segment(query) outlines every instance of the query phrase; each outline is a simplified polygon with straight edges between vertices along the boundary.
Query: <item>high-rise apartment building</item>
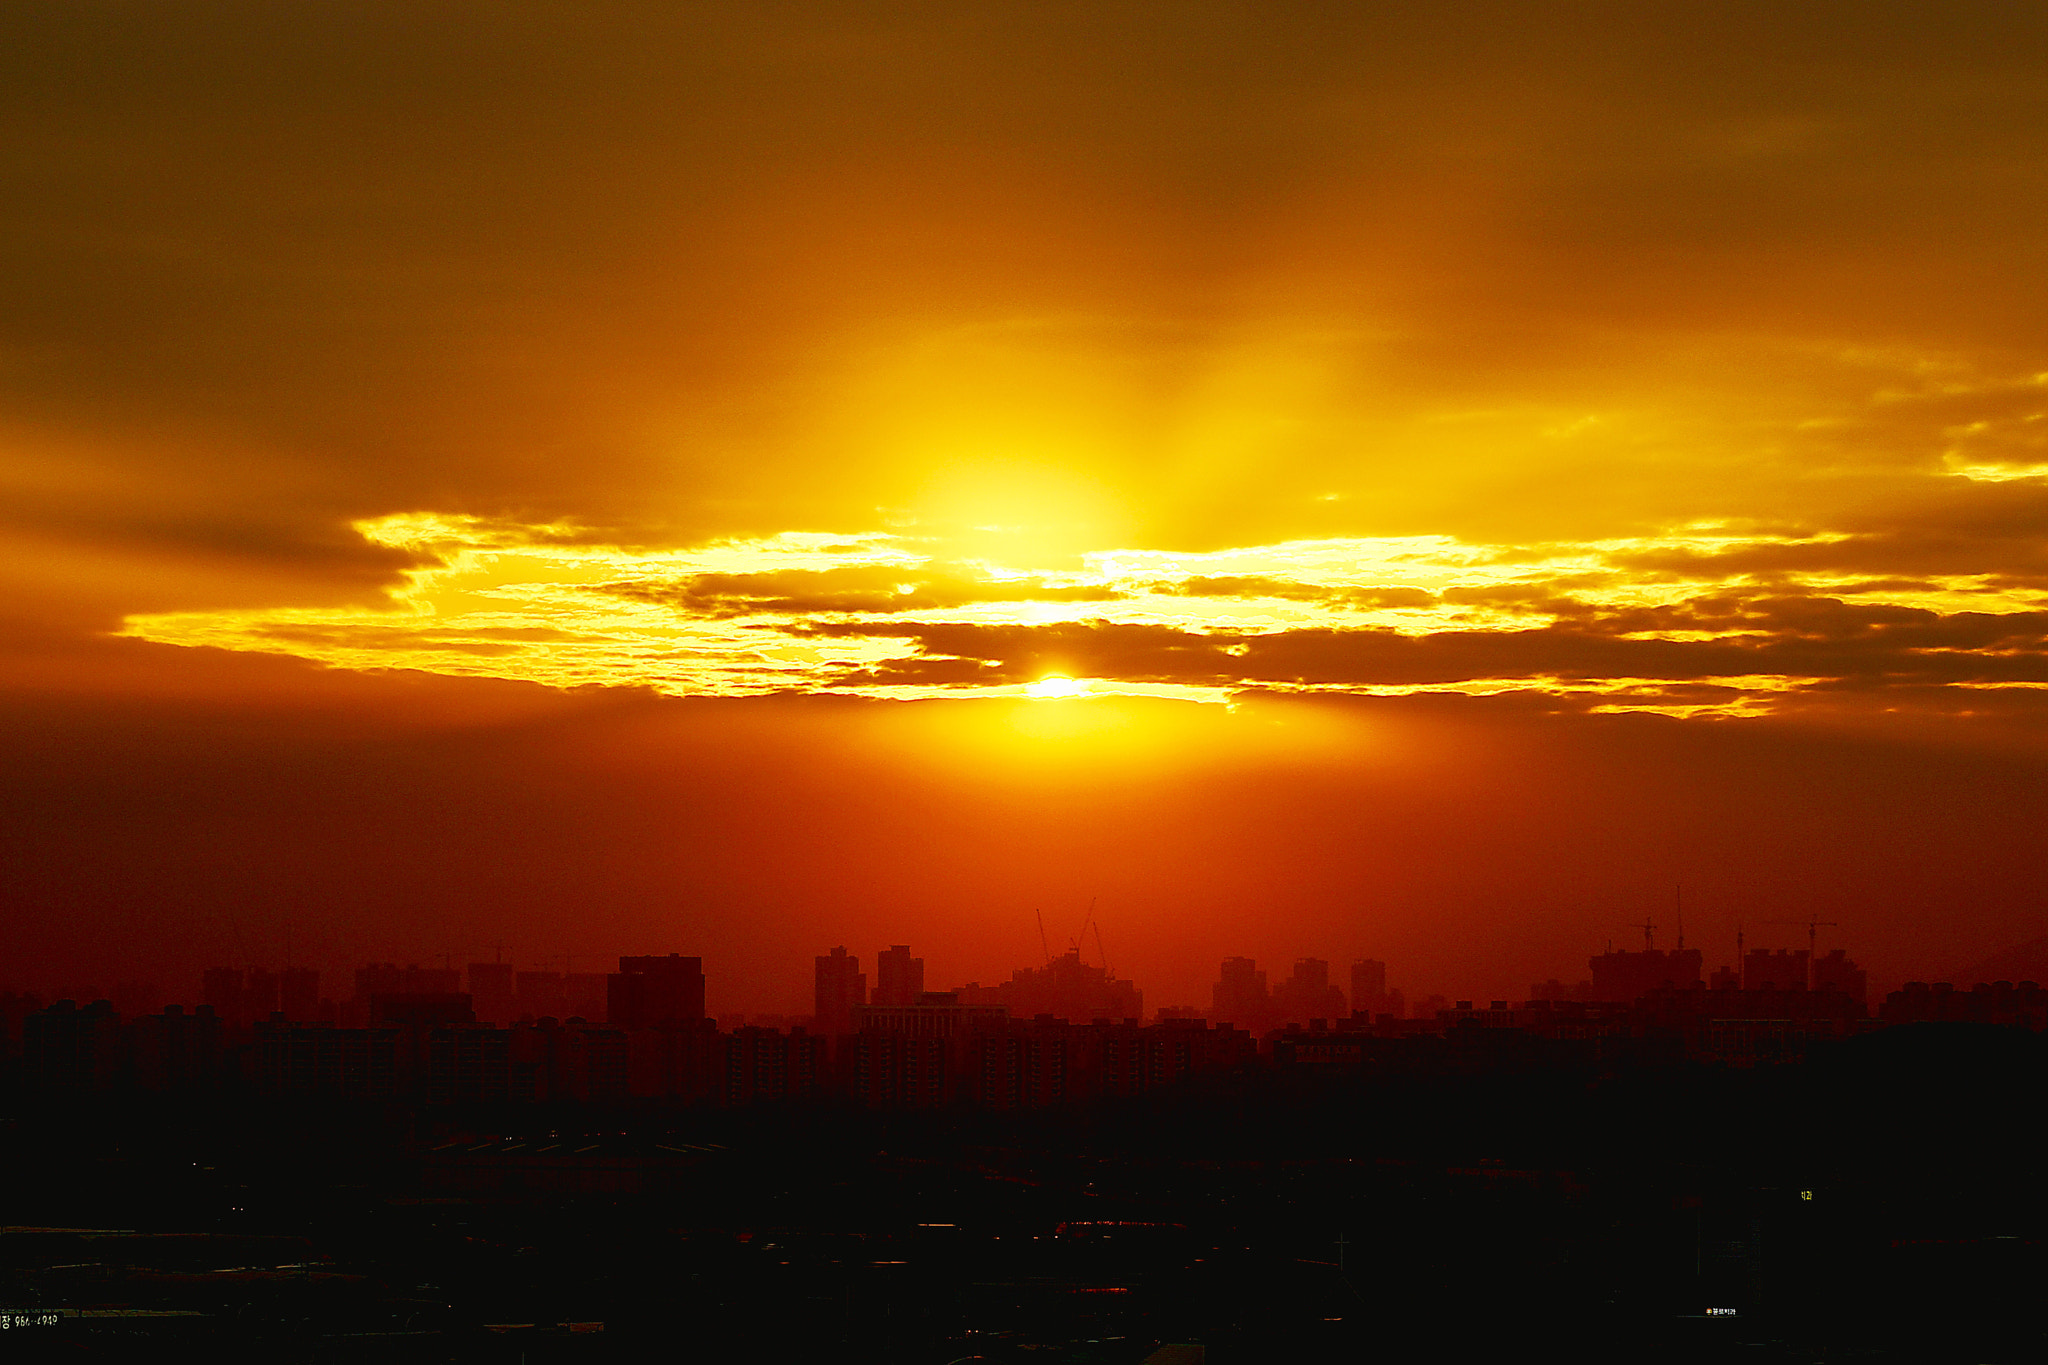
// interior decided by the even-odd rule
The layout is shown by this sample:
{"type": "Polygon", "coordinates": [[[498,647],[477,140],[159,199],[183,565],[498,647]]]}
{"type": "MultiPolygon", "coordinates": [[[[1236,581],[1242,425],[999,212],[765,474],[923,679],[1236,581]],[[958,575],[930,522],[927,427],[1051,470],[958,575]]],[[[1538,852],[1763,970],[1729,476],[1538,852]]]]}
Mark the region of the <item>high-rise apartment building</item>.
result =
{"type": "Polygon", "coordinates": [[[859,971],[859,959],[848,954],[843,946],[838,946],[828,955],[815,957],[814,1010],[814,1030],[823,1035],[844,1035],[854,1031],[854,1010],[867,1003],[867,978],[859,971]]]}
{"type": "Polygon", "coordinates": [[[260,968],[252,968],[245,974],[244,983],[243,1008],[246,1019],[252,1022],[266,1019],[280,1008],[280,979],[277,974],[260,968]]]}
{"type": "Polygon", "coordinates": [[[509,1023],[517,1018],[515,972],[513,963],[469,963],[466,970],[468,987],[478,1019],[497,1024],[509,1023]]]}
{"type": "Polygon", "coordinates": [[[974,982],[953,992],[963,1003],[1000,1005],[1008,1009],[1013,1017],[1027,1019],[1042,1015],[1084,1023],[1097,1019],[1120,1020],[1142,1018],[1143,995],[1133,982],[1115,977],[1107,967],[1083,963],[1078,950],[1071,949],[1040,968],[1019,968],[1009,981],[985,988],[974,982]]]}
{"type": "Polygon", "coordinates": [[[1378,959],[1355,960],[1351,968],[1350,1008],[1353,1012],[1370,1016],[1386,1014],[1398,1017],[1404,1013],[1405,1002],[1401,991],[1388,989],[1386,964],[1378,959]]]}
{"type": "Polygon", "coordinates": [[[1221,963],[1220,978],[1212,988],[1212,1019],[1253,1028],[1264,1028],[1273,1012],[1267,986],[1266,973],[1258,969],[1254,959],[1234,956],[1221,963]]]}
{"type": "Polygon", "coordinates": [[[240,969],[217,967],[205,969],[202,976],[202,1001],[225,1023],[231,1026],[246,1025],[249,1021],[245,1011],[244,986],[244,974],[240,969]]]}
{"type": "Polygon", "coordinates": [[[357,969],[355,999],[365,1001],[377,994],[461,994],[461,973],[451,969],[422,968],[413,963],[401,968],[391,963],[371,963],[357,969]]]}
{"type": "Polygon", "coordinates": [[[1343,991],[1331,986],[1329,979],[1329,962],[1320,959],[1302,958],[1295,963],[1292,974],[1272,992],[1273,1007],[1281,1017],[1291,1020],[1332,1019],[1341,1017],[1349,1011],[1343,991]]]}
{"type": "Polygon", "coordinates": [[[912,958],[908,945],[894,945],[877,954],[875,987],[870,1003],[879,1006],[900,1008],[915,1004],[924,990],[924,961],[920,958],[912,958]]]}
{"type": "Polygon", "coordinates": [[[1670,951],[1648,948],[1642,951],[1610,951],[1589,960],[1592,999],[1628,1003],[1657,990],[1698,988],[1702,983],[1703,956],[1698,949],[1678,948],[1670,951]]]}
{"type": "Polygon", "coordinates": [[[1812,989],[1837,991],[1861,1003],[1867,1002],[1867,974],[1840,949],[1836,949],[1810,961],[1812,989]]]}
{"type": "Polygon", "coordinates": [[[608,977],[607,1017],[610,1024],[635,1028],[692,1024],[704,1018],[705,987],[701,957],[664,956],[620,957],[620,970],[608,977]]]}
{"type": "Polygon", "coordinates": [[[317,1019],[320,1013],[319,972],[313,968],[299,967],[286,967],[281,974],[277,1007],[290,1021],[305,1022],[317,1019]]]}
{"type": "Polygon", "coordinates": [[[1749,991],[1768,989],[1786,990],[1803,989],[1808,985],[1810,954],[1807,950],[1782,950],[1752,949],[1745,954],[1742,961],[1742,989],[1749,991]]]}

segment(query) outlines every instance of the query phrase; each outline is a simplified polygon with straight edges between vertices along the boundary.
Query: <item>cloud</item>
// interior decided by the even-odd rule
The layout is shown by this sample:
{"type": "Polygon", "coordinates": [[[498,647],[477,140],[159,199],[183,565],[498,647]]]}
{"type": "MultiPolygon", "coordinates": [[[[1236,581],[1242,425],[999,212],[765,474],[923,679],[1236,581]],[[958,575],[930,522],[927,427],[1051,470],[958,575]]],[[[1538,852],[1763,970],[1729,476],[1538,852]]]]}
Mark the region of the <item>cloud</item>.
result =
{"type": "Polygon", "coordinates": [[[627,581],[598,585],[592,591],[669,605],[682,612],[717,617],[736,617],[763,613],[802,615],[818,613],[897,613],[959,607],[974,603],[1101,602],[1116,600],[1122,594],[1098,584],[1060,584],[1046,579],[986,580],[969,568],[938,565],[910,568],[886,566],[741,574],[696,574],[680,583],[627,581]]]}
{"type": "Polygon", "coordinates": [[[290,653],[349,668],[407,668],[578,686],[641,686],[686,696],[803,692],[905,697],[1012,695],[1050,674],[1089,680],[1092,690],[1178,689],[1175,695],[1225,697],[1244,690],[1533,692],[1608,709],[1752,715],[1811,704],[1812,697],[1845,689],[2029,688],[2048,679],[2048,591],[2015,578],[1849,578],[1856,551],[1884,538],[1840,533],[1760,534],[1685,526],[1633,540],[1515,547],[1439,538],[1292,542],[1197,555],[1107,549],[1084,556],[1083,567],[1035,572],[937,557],[917,538],[798,533],[677,550],[632,549],[571,527],[415,514],[362,525],[371,543],[408,548],[418,561],[387,606],[159,614],[131,619],[127,633],[154,642],[290,653]],[[1797,567],[1781,556],[1825,546],[1831,558],[1797,567]]]}

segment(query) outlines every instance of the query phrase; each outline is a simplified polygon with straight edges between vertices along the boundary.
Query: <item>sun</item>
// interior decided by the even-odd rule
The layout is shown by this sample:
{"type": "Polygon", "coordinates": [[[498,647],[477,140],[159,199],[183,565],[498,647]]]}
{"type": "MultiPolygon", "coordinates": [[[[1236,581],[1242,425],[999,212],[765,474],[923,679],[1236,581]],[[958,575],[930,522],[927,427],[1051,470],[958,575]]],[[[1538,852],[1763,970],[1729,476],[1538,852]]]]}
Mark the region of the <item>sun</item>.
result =
{"type": "Polygon", "coordinates": [[[1060,675],[1050,675],[1027,686],[1025,690],[1030,697],[1037,699],[1065,699],[1086,695],[1088,691],[1086,683],[1060,675]]]}

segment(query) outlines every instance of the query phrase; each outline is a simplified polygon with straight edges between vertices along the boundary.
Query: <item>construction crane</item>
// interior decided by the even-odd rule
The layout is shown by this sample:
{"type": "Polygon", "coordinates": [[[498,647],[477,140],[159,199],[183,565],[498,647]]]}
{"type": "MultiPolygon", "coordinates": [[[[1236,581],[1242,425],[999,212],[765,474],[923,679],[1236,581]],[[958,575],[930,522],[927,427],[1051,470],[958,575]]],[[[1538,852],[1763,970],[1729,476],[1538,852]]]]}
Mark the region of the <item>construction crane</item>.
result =
{"type": "Polygon", "coordinates": [[[1050,966],[1052,959],[1049,946],[1049,940],[1046,933],[1043,921],[1042,909],[1033,911],[1037,917],[1038,930],[1041,938],[1042,951],[1046,965],[1050,966]]]}
{"type": "Polygon", "coordinates": [[[1644,952],[1652,951],[1654,929],[1659,927],[1648,921],[1646,916],[1646,920],[1641,924],[1628,926],[1634,928],[1640,928],[1644,934],[1644,952]]]}

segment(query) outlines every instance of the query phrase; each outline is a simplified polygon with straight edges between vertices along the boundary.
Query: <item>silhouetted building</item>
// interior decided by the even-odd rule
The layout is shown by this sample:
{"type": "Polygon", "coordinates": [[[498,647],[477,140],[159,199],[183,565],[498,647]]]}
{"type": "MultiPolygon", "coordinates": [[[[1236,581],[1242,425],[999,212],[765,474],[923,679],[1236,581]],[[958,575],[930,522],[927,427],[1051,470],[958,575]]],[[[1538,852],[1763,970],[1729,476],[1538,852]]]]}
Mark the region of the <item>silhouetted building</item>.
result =
{"type": "Polygon", "coordinates": [[[163,1008],[165,1003],[155,981],[124,981],[117,983],[109,999],[116,1013],[126,1020],[155,1013],[163,1008]]]}
{"type": "Polygon", "coordinates": [[[1256,1057],[1257,1043],[1249,1034],[1225,1024],[1211,1028],[1200,1020],[1163,1022],[1146,1028],[1134,1028],[1124,1025],[1092,1026],[1090,1030],[1097,1052],[1093,1068],[1093,1093],[1105,1095],[1136,1095],[1170,1086],[1196,1073],[1225,1069],[1245,1063],[1256,1057]]]}
{"type": "Polygon", "coordinates": [[[521,1019],[566,1018],[570,1015],[563,973],[543,970],[515,972],[515,1012],[521,1019]]]}
{"type": "Polygon", "coordinates": [[[859,958],[848,955],[844,947],[839,945],[828,955],[815,957],[814,1004],[814,1028],[818,1033],[829,1036],[845,1035],[854,1031],[854,1009],[867,1003],[867,979],[859,970],[859,958]]]}
{"type": "Polygon", "coordinates": [[[808,1098],[816,1095],[822,1086],[829,1063],[828,1040],[799,1028],[788,1032],[748,1026],[724,1038],[725,1070],[722,1101],[730,1106],[808,1098]]]}
{"type": "Polygon", "coordinates": [[[583,973],[567,972],[562,976],[562,986],[568,1018],[581,1018],[590,1022],[605,1021],[609,1009],[609,987],[610,973],[600,972],[583,973]]]}
{"type": "Polygon", "coordinates": [[[419,1030],[476,1022],[470,998],[463,992],[377,992],[369,998],[368,1018],[370,1027],[396,1027],[419,1030]]]}
{"type": "Polygon", "coordinates": [[[485,1026],[461,1028],[438,1028],[428,1035],[426,1097],[434,1103],[485,1103],[530,1102],[540,1097],[536,1068],[530,1060],[514,1060],[512,1030],[485,1026]]]}
{"type": "Polygon", "coordinates": [[[606,1019],[613,1025],[636,1028],[690,1025],[705,1017],[705,985],[701,957],[661,956],[620,957],[620,972],[609,975],[606,1019]]]}
{"type": "Polygon", "coordinates": [[[1312,957],[1297,960],[1289,978],[1271,992],[1272,1008],[1279,1019],[1306,1021],[1317,1018],[1328,1020],[1342,1017],[1349,1013],[1349,1005],[1343,992],[1329,983],[1329,962],[1312,957]]]}
{"type": "Polygon", "coordinates": [[[1744,955],[1741,966],[1742,989],[1746,991],[1805,989],[1809,983],[1809,952],[1805,950],[1778,950],[1752,949],[1744,955]]]}
{"type": "Polygon", "coordinates": [[[952,1099],[961,1071],[965,1070],[965,1048],[943,1037],[864,1029],[845,1041],[848,1088],[855,1103],[870,1108],[936,1108],[952,1099]]]}
{"type": "Polygon", "coordinates": [[[22,1047],[22,1034],[26,1018],[44,1007],[42,998],[33,992],[8,991],[0,991],[0,1077],[4,1075],[9,1066],[19,1061],[22,1047]]]}
{"type": "Polygon", "coordinates": [[[536,1024],[522,1023],[511,1029],[510,1064],[531,1066],[538,1098],[548,1102],[615,1103],[629,1098],[631,1070],[628,1030],[579,1021],[561,1022],[548,1019],[536,1024]]]}
{"type": "Polygon", "coordinates": [[[313,1021],[320,1016],[319,975],[316,969],[301,967],[288,967],[280,974],[277,1008],[290,1021],[313,1021]]]}
{"type": "Polygon", "coordinates": [[[962,1096],[977,1039],[1003,1032],[1008,1022],[1007,1010],[999,1006],[962,1003],[954,993],[923,992],[914,1004],[899,1006],[872,1003],[855,1009],[856,1032],[840,1045],[847,1086],[856,1103],[886,1108],[938,1106],[962,1096]]]}
{"type": "Polygon", "coordinates": [[[1239,1066],[1257,1056],[1257,1042],[1248,1034],[1225,1023],[1212,1028],[1197,1019],[1139,1027],[1122,1023],[1096,1023],[1076,1031],[1081,1045],[1081,1086],[1087,1098],[1102,1095],[1140,1095],[1177,1084],[1196,1073],[1239,1066]]]}
{"type": "Polygon", "coordinates": [[[727,1073],[726,1035],[719,1033],[710,1020],[700,1020],[691,1026],[627,1029],[629,1093],[637,1097],[669,1097],[691,1103],[716,1102],[723,1093],[727,1073]]]}
{"type": "Polygon", "coordinates": [[[1063,1020],[1048,1017],[998,1031],[985,1032],[972,1040],[963,1070],[972,1101],[982,1107],[996,1109],[1039,1108],[1077,1100],[1086,1094],[1089,1068],[1084,1037],[1076,1027],[1063,1020]]]}
{"type": "Polygon", "coordinates": [[[911,958],[908,945],[894,945],[877,955],[875,986],[870,1003],[879,1006],[900,1007],[912,1005],[924,991],[924,961],[920,958],[911,958]]]}
{"type": "Polygon", "coordinates": [[[130,1026],[130,1052],[133,1082],[139,1089],[156,1094],[209,1089],[219,1082],[222,1065],[222,1043],[219,1020],[210,1008],[202,1005],[190,1013],[174,1004],[157,1013],[134,1018],[130,1026]]]}
{"type": "Polygon", "coordinates": [[[374,995],[419,995],[456,994],[461,992],[460,972],[450,969],[432,969],[410,964],[402,968],[390,963],[365,964],[355,972],[355,1001],[366,1004],[374,995]]]}
{"type": "Polygon", "coordinates": [[[1699,950],[1679,948],[1669,951],[1647,948],[1642,951],[1610,951],[1590,959],[1591,983],[1590,999],[1627,1002],[1658,990],[1695,988],[1702,985],[1702,955],[1699,950]]]}
{"type": "Polygon", "coordinates": [[[1867,974],[1845,955],[1844,950],[1836,949],[1810,962],[1810,988],[1817,991],[1834,991],[1851,997],[1861,1003],[1867,999],[1867,974]]]}
{"type": "Polygon", "coordinates": [[[918,1002],[900,1007],[872,1004],[855,1008],[855,1027],[857,1032],[949,1039],[973,1033],[1000,1029],[1009,1017],[1007,1009],[994,1005],[962,1003],[954,992],[927,993],[921,993],[918,1002]]]}
{"type": "Polygon", "coordinates": [[[243,980],[240,969],[215,967],[203,970],[201,1000],[223,1021],[232,1022],[240,1012],[243,980]]]}
{"type": "Polygon", "coordinates": [[[1070,1021],[1142,1019],[1144,997],[1134,983],[1117,978],[1106,968],[1083,963],[1078,950],[1071,949],[1042,968],[1019,968],[1008,982],[986,988],[974,982],[952,993],[964,1003],[1000,1006],[1019,1019],[1043,1015],[1070,1021]]]}
{"type": "Polygon", "coordinates": [[[1385,1014],[1400,1018],[1405,1012],[1405,1002],[1401,992],[1388,990],[1385,963],[1377,960],[1366,959],[1353,962],[1351,969],[1351,990],[1349,1004],[1352,1012],[1370,1017],[1385,1014]]]}
{"type": "Polygon", "coordinates": [[[82,1007],[67,998],[23,1019],[23,1058],[25,1078],[31,1086],[56,1091],[103,1091],[112,1088],[120,1075],[123,1041],[119,1018],[108,1001],[96,1000],[82,1007]]]}
{"type": "Polygon", "coordinates": [[[467,986],[477,1018],[496,1024],[510,1023],[518,1017],[515,969],[511,963],[469,963],[466,968],[467,986]]]}
{"type": "Polygon", "coordinates": [[[560,973],[549,971],[515,972],[515,1011],[520,1018],[541,1018],[603,1020],[609,1015],[609,973],[560,973]]]}
{"type": "Polygon", "coordinates": [[[1637,1027],[1648,1033],[1671,1033],[1682,1039],[1685,1052],[1694,1059],[1736,1065],[1798,1060],[1815,1040],[1844,1038],[1868,1026],[1865,1004],[1841,992],[1807,990],[1801,980],[1788,989],[1769,985],[1753,990],[1721,991],[1704,989],[1657,991],[1639,1000],[1633,1015],[1637,1027]]]}
{"type": "Polygon", "coordinates": [[[250,1081],[258,1093],[271,1097],[361,1101],[385,1101],[399,1096],[403,1030],[396,1028],[340,1028],[316,1024],[259,1024],[250,1057],[250,1081]]]}
{"type": "Polygon", "coordinates": [[[1318,1070],[1362,1068],[1384,1050],[1377,1036],[1367,1031],[1291,1026],[1272,1039],[1270,1056],[1273,1065],[1284,1068],[1301,1067],[1318,1070]]]}
{"type": "Polygon", "coordinates": [[[221,967],[205,969],[202,978],[202,1000],[225,1025],[236,1028],[245,1028],[277,1009],[277,977],[267,972],[221,967]]]}
{"type": "Polygon", "coordinates": [[[1258,969],[1253,959],[1233,956],[1221,964],[1219,981],[1212,988],[1212,1019],[1261,1032],[1271,1025],[1273,1009],[1267,986],[1266,973],[1258,969]]]}
{"type": "Polygon", "coordinates": [[[1531,1000],[1515,1013],[1516,1026],[1537,1036],[1555,1040],[1575,1041],[1628,1039],[1632,1033],[1633,1005],[1619,1003],[1579,1000],[1531,1000]]]}
{"type": "Polygon", "coordinates": [[[1511,1008],[1510,1001],[1494,1000],[1483,1008],[1470,1000],[1458,1000],[1451,1009],[1438,1011],[1437,1018],[1446,1028],[1517,1028],[1519,1024],[1516,1011],[1511,1008]]]}
{"type": "Polygon", "coordinates": [[[2034,981],[1979,983],[1970,991],[1959,991],[1951,983],[1912,982],[1887,996],[1880,1009],[1880,1018],[1888,1025],[1927,1023],[1974,1023],[2025,1028],[2037,1031],[2048,1030],[2048,991],[2034,981]]]}
{"type": "Polygon", "coordinates": [[[247,1022],[268,1018],[279,1010],[281,999],[281,982],[278,974],[260,968],[250,968],[244,975],[243,1002],[247,1022]]]}

